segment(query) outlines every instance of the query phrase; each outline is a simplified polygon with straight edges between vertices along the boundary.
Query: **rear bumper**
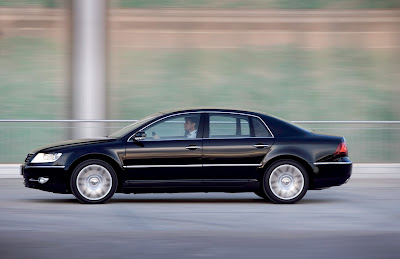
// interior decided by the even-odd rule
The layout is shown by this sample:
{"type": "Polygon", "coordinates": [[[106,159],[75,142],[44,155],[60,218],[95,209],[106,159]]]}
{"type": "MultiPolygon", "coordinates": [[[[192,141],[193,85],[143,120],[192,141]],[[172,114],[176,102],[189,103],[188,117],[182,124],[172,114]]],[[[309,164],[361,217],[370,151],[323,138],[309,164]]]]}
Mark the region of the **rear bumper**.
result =
{"type": "Polygon", "coordinates": [[[352,171],[352,161],[347,157],[343,157],[340,161],[336,162],[329,162],[313,163],[318,169],[318,173],[314,175],[312,189],[321,189],[341,185],[345,183],[350,179],[352,171]]]}
{"type": "Polygon", "coordinates": [[[21,165],[21,174],[24,179],[24,183],[25,187],[37,189],[50,192],[59,193],[70,193],[69,186],[66,175],[67,174],[63,167],[49,166],[45,167],[41,166],[33,166],[21,165]],[[50,178],[46,183],[42,184],[37,181],[41,177],[50,178]]]}

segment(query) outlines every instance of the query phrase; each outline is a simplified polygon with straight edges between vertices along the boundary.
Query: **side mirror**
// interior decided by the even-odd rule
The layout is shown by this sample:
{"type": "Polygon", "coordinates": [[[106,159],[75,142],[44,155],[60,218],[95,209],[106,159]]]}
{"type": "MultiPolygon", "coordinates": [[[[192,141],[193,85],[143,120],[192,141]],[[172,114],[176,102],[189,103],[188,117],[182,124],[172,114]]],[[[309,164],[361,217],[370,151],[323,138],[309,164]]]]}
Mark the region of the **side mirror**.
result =
{"type": "Polygon", "coordinates": [[[134,140],[138,141],[142,141],[146,139],[146,135],[145,132],[139,132],[134,135],[134,140]]]}

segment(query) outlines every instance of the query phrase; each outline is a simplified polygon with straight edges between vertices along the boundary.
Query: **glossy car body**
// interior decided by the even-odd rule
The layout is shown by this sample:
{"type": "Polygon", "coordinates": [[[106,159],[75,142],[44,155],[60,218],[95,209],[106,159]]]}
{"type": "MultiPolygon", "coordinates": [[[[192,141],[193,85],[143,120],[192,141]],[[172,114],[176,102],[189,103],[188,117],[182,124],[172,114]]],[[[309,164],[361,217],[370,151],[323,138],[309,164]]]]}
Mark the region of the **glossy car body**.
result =
{"type": "Polygon", "coordinates": [[[277,203],[293,203],[302,198],[307,190],[321,189],[345,183],[351,177],[352,163],[347,156],[347,148],[344,138],[313,133],[273,116],[251,111],[228,109],[191,109],[160,113],[147,117],[107,137],[93,139],[66,141],[42,147],[31,152],[27,157],[21,169],[26,187],[58,193],[73,193],[81,202],[90,203],[106,202],[112,196],[101,192],[140,193],[173,192],[254,192],[277,203]],[[183,133],[184,123],[196,125],[197,133],[193,138],[187,138],[188,131],[183,133]],[[95,191],[103,180],[106,185],[94,198],[85,192],[95,191]],[[277,193],[282,190],[286,192],[286,187],[294,189],[291,195],[277,193]],[[81,183],[79,178],[85,178],[81,183]],[[91,164],[98,167],[91,168],[91,164]]]}

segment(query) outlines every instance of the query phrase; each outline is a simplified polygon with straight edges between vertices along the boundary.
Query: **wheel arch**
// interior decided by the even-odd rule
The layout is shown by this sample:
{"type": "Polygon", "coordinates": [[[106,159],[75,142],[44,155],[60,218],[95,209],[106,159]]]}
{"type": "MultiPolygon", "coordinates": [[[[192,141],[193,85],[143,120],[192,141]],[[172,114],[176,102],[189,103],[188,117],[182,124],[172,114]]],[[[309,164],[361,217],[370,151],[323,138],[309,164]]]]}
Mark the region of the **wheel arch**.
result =
{"type": "Polygon", "coordinates": [[[117,161],[116,161],[111,157],[107,155],[99,153],[90,153],[92,154],[87,154],[80,157],[73,161],[71,165],[69,166],[67,176],[68,174],[68,181],[71,177],[72,173],[78,165],[85,161],[92,159],[102,160],[103,161],[109,164],[114,170],[117,175],[118,183],[117,190],[119,190],[122,184],[122,173],[123,169],[117,161]]]}
{"type": "Polygon", "coordinates": [[[309,188],[313,188],[314,176],[314,170],[308,162],[304,159],[300,157],[293,155],[288,154],[284,155],[280,155],[273,158],[269,160],[260,168],[259,172],[260,172],[258,181],[262,182],[262,178],[264,174],[265,171],[274,163],[280,160],[293,160],[299,163],[304,167],[309,178],[309,188]]]}

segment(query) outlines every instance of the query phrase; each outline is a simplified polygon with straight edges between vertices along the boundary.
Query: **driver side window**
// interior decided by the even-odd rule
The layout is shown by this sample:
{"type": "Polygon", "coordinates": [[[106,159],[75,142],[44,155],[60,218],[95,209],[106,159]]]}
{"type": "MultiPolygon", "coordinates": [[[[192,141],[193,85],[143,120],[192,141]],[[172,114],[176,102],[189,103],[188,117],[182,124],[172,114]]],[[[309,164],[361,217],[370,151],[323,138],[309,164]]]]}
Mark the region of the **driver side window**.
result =
{"type": "Polygon", "coordinates": [[[148,128],[144,129],[146,136],[146,140],[161,140],[176,139],[180,139],[197,138],[197,130],[199,125],[200,119],[200,114],[186,114],[184,115],[179,115],[167,118],[163,120],[156,123],[148,128]]]}

